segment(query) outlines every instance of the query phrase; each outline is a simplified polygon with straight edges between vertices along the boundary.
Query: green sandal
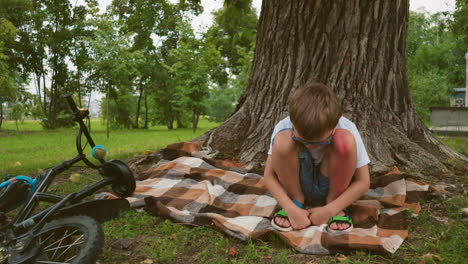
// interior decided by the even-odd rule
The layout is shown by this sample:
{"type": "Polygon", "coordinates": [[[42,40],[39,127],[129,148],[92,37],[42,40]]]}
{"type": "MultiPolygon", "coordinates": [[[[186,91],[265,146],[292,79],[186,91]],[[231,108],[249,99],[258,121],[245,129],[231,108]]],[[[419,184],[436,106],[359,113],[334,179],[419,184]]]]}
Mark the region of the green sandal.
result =
{"type": "Polygon", "coordinates": [[[352,220],[347,211],[348,210],[342,210],[345,212],[345,216],[335,216],[330,218],[327,223],[327,228],[326,228],[328,232],[333,233],[344,232],[348,232],[352,230],[353,228],[353,224],[352,220]],[[333,223],[346,223],[350,225],[347,229],[339,230],[331,229],[330,226],[333,223]]]}
{"type": "MultiPolygon", "coordinates": [[[[280,218],[288,219],[288,215],[287,214],[284,210],[280,209],[274,215],[272,221],[271,219],[271,224],[276,230],[284,232],[288,232],[293,230],[292,225],[291,225],[288,227],[283,227],[276,223],[275,219],[279,217],[280,218]]],[[[300,208],[303,209],[305,208],[303,204],[295,200],[291,200],[300,208]]]]}

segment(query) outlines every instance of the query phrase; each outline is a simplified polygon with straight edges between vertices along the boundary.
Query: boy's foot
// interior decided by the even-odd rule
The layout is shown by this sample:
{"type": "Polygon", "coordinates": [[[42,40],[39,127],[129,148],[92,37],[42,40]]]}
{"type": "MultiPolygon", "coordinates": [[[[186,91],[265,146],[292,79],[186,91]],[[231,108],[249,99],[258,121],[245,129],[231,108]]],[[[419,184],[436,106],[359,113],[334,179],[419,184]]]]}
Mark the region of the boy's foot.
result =
{"type": "MultiPolygon", "coordinates": [[[[291,231],[293,230],[292,226],[290,222],[287,213],[283,210],[281,209],[275,213],[271,222],[272,226],[276,229],[280,231],[286,232],[291,231]]],[[[292,200],[293,203],[300,208],[303,209],[305,208],[303,204],[302,203],[295,200],[292,200]]]]}
{"type": "Polygon", "coordinates": [[[353,229],[353,225],[352,220],[348,214],[346,212],[342,211],[338,216],[335,216],[329,219],[327,229],[330,232],[332,232],[349,231],[353,229]]]}
{"type": "Polygon", "coordinates": [[[287,215],[285,211],[282,209],[275,213],[271,222],[272,226],[277,230],[285,232],[292,231],[292,227],[287,215]]]}

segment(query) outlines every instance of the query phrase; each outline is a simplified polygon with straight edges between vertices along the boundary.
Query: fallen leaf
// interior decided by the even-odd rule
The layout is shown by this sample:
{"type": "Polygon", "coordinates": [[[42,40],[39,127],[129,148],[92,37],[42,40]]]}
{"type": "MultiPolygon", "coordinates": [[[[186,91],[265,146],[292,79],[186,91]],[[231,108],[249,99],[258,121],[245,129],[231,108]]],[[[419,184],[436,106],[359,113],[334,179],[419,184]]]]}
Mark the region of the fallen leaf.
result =
{"type": "Polygon", "coordinates": [[[77,173],[72,173],[69,178],[70,181],[74,183],[76,183],[80,182],[81,178],[81,174],[77,173]]]}
{"type": "Polygon", "coordinates": [[[238,254],[238,250],[237,252],[236,248],[232,247],[230,249],[229,247],[228,254],[230,256],[236,256],[238,254]]]}
{"type": "Polygon", "coordinates": [[[440,183],[442,184],[438,184],[434,185],[435,190],[436,189],[441,190],[445,192],[452,192],[456,190],[456,185],[450,184],[446,184],[440,183]]]}
{"type": "Polygon", "coordinates": [[[447,162],[445,163],[452,164],[457,161],[456,160],[455,158],[451,158],[445,161],[447,162]]]}
{"type": "Polygon", "coordinates": [[[272,256],[270,255],[266,255],[268,256],[264,256],[264,259],[272,259],[272,256]]]}
{"type": "Polygon", "coordinates": [[[18,161],[14,163],[14,167],[17,167],[22,165],[20,161],[18,161]]]}
{"type": "Polygon", "coordinates": [[[391,167],[390,169],[385,175],[400,174],[401,174],[400,170],[395,166],[391,167]]]}
{"type": "Polygon", "coordinates": [[[429,185],[429,189],[438,193],[446,193],[448,192],[442,189],[440,189],[436,187],[431,185],[430,187],[429,185]]]}
{"type": "Polygon", "coordinates": [[[438,217],[440,216],[431,215],[431,217],[440,223],[445,224],[443,225],[447,225],[448,223],[448,218],[444,216],[438,217]]]}
{"type": "Polygon", "coordinates": [[[153,264],[154,263],[153,260],[149,259],[145,259],[145,260],[140,262],[140,264],[153,264]]]}
{"type": "Polygon", "coordinates": [[[468,208],[463,208],[461,209],[462,215],[463,217],[467,217],[468,215],[468,208]]]}
{"type": "Polygon", "coordinates": [[[347,257],[344,255],[343,254],[339,254],[337,257],[337,259],[339,262],[343,262],[347,260],[347,257]]]}
{"type": "Polygon", "coordinates": [[[155,152],[150,150],[147,150],[143,151],[144,156],[145,155],[149,155],[154,153],[155,152]]]}
{"type": "Polygon", "coordinates": [[[116,239],[118,240],[114,240],[111,245],[112,248],[123,250],[129,250],[132,245],[133,241],[124,239],[116,239]]]}
{"type": "Polygon", "coordinates": [[[436,261],[434,260],[441,261],[441,257],[437,255],[430,253],[428,253],[426,254],[421,257],[422,259],[421,263],[426,263],[427,260],[431,260],[436,261]]]}

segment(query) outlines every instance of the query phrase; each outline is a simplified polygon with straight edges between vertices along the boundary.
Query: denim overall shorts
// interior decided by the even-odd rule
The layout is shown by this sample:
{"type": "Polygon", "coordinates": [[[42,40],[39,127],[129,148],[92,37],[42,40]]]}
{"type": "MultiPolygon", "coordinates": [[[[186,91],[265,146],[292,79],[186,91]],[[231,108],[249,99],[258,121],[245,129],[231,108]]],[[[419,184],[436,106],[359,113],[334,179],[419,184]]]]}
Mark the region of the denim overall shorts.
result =
{"type": "Polygon", "coordinates": [[[300,177],[300,184],[302,188],[303,193],[305,197],[305,205],[309,206],[314,207],[322,206],[326,204],[326,198],[328,194],[329,188],[330,183],[328,177],[324,176],[320,171],[320,164],[316,165],[315,164],[308,150],[305,146],[302,146],[301,150],[299,153],[300,177]]]}
{"type": "MultiPolygon", "coordinates": [[[[300,179],[300,184],[302,188],[303,193],[305,197],[305,205],[313,207],[324,206],[326,203],[326,198],[328,194],[329,188],[330,183],[328,177],[325,177],[320,171],[320,164],[316,165],[313,160],[308,149],[303,145],[301,145],[301,150],[298,155],[299,155],[300,179]]],[[[291,130],[291,128],[286,128],[279,131],[278,133],[287,130],[291,130]]]]}

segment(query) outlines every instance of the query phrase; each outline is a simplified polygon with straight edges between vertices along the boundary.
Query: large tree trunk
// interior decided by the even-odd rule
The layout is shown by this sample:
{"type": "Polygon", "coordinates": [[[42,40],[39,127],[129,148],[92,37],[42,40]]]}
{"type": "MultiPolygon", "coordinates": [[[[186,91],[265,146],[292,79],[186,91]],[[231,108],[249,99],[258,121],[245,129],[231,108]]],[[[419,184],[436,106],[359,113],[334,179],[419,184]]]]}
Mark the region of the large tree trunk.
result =
{"type": "Polygon", "coordinates": [[[288,100],[293,90],[308,81],[313,80],[327,84],[334,89],[342,103],[344,115],[352,120],[358,127],[366,145],[372,162],[370,167],[375,171],[381,171],[392,165],[413,169],[423,169],[427,173],[446,171],[443,161],[455,156],[463,158],[434,138],[416,115],[407,82],[405,50],[405,44],[409,11],[408,0],[383,1],[365,0],[348,1],[306,0],[285,1],[279,0],[264,0],[262,7],[258,28],[255,54],[249,85],[241,98],[235,113],[226,122],[195,140],[214,148],[245,162],[264,160],[269,146],[270,138],[274,125],[288,114],[287,109],[288,100]]]}

